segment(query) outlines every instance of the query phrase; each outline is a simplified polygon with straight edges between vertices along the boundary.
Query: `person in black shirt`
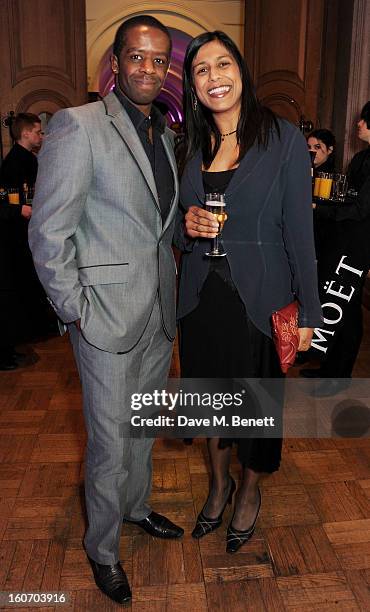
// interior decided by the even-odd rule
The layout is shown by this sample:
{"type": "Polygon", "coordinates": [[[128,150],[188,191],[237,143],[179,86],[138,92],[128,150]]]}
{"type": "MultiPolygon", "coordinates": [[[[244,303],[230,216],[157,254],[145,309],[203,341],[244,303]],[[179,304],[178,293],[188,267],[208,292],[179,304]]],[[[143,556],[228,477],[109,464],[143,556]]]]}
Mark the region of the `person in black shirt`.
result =
{"type": "MultiPolygon", "coordinates": [[[[314,164],[314,177],[316,178],[318,172],[324,172],[333,173],[335,170],[335,152],[336,142],[334,134],[330,130],[322,128],[312,131],[307,138],[307,143],[309,151],[315,153],[314,164]]],[[[322,249],[325,249],[326,239],[328,231],[328,223],[318,215],[314,214],[314,230],[316,254],[318,259],[320,259],[322,249]]]]}
{"type": "Polygon", "coordinates": [[[15,143],[3,162],[0,171],[0,185],[4,187],[17,187],[22,194],[24,182],[33,187],[36,181],[38,164],[37,159],[32,150],[39,147],[42,142],[42,136],[41,121],[37,115],[30,113],[19,113],[16,117],[11,128],[15,143]]]}
{"type": "Polygon", "coordinates": [[[18,206],[2,202],[0,209],[0,259],[1,263],[0,286],[0,317],[3,324],[0,336],[0,371],[15,369],[18,365],[15,355],[15,345],[19,336],[22,319],[17,309],[17,305],[22,301],[19,294],[20,288],[26,293],[29,303],[30,291],[24,289],[31,282],[33,289],[40,286],[35,276],[27,242],[27,224],[32,212],[32,208],[23,202],[22,198],[24,182],[33,187],[36,181],[37,171],[37,159],[31,150],[40,146],[42,141],[41,123],[38,116],[30,113],[20,113],[15,117],[12,127],[12,134],[16,142],[2,163],[0,170],[0,186],[5,188],[18,187],[22,203],[18,206]]]}
{"type": "Polygon", "coordinates": [[[17,232],[16,230],[20,215],[26,219],[29,219],[31,214],[31,207],[26,205],[21,206],[17,206],[5,203],[1,200],[0,207],[0,323],[1,327],[0,332],[0,371],[15,370],[18,366],[16,357],[15,346],[17,339],[17,329],[19,329],[20,313],[18,310],[19,299],[17,293],[19,262],[17,255],[18,249],[17,232]]]}
{"type": "Polygon", "coordinates": [[[362,109],[360,119],[357,125],[358,129],[358,136],[360,139],[368,144],[367,148],[357,153],[353,158],[348,169],[349,185],[353,187],[355,191],[359,193],[365,189],[369,198],[370,194],[370,101],[368,101],[362,109]]]}
{"type": "Polygon", "coordinates": [[[56,331],[56,325],[55,318],[46,300],[45,293],[37,277],[28,244],[28,222],[32,212],[32,208],[26,205],[24,185],[33,188],[36,181],[38,169],[38,162],[37,157],[33,152],[41,147],[43,134],[40,119],[37,115],[30,113],[19,113],[12,122],[11,130],[15,143],[3,162],[0,172],[0,186],[7,188],[18,188],[20,206],[10,205],[7,213],[4,209],[1,216],[1,233],[6,234],[7,252],[10,257],[8,264],[3,260],[4,267],[7,265],[11,271],[17,303],[27,303],[27,322],[22,318],[17,317],[17,333],[18,341],[26,341],[56,331]]]}
{"type": "Polygon", "coordinates": [[[317,129],[308,134],[307,141],[309,151],[315,153],[314,163],[315,173],[320,172],[334,172],[335,164],[335,147],[336,143],[334,134],[329,129],[317,129]]]}
{"type": "MultiPolygon", "coordinates": [[[[335,154],[336,140],[334,134],[330,130],[323,128],[312,130],[307,137],[307,143],[310,154],[314,154],[314,178],[315,180],[319,172],[335,173],[335,154]]],[[[315,248],[318,262],[321,258],[321,254],[327,249],[327,237],[331,230],[331,225],[330,221],[323,219],[318,215],[314,213],[314,230],[315,248]]],[[[295,365],[302,365],[311,360],[315,355],[313,350],[309,348],[309,351],[297,353],[295,365]]]]}
{"type": "MultiPolygon", "coordinates": [[[[343,318],[330,343],[319,369],[304,369],[300,372],[302,376],[310,378],[320,377],[328,379],[315,394],[321,396],[334,394],[349,384],[341,379],[350,378],[358,353],[363,335],[362,312],[362,296],[367,270],[370,266],[369,232],[370,228],[370,146],[353,156],[348,168],[348,183],[353,195],[342,204],[333,205],[319,204],[314,211],[315,225],[326,223],[328,228],[326,239],[321,245],[318,261],[318,269],[321,298],[326,300],[325,284],[332,276],[332,272],[336,269],[338,257],[343,253],[350,258],[356,268],[365,270],[350,300],[345,306],[343,318]]],[[[370,100],[362,109],[360,119],[357,125],[359,138],[370,145],[370,100]]]]}
{"type": "Polygon", "coordinates": [[[345,206],[327,206],[325,203],[316,207],[315,214],[320,220],[329,219],[337,221],[353,220],[358,221],[363,221],[370,216],[370,101],[368,101],[363,108],[361,112],[360,119],[357,124],[358,133],[358,137],[365,142],[367,142],[369,146],[356,154],[354,156],[349,164],[347,173],[348,179],[349,193],[352,197],[347,198],[345,202],[345,206]]]}

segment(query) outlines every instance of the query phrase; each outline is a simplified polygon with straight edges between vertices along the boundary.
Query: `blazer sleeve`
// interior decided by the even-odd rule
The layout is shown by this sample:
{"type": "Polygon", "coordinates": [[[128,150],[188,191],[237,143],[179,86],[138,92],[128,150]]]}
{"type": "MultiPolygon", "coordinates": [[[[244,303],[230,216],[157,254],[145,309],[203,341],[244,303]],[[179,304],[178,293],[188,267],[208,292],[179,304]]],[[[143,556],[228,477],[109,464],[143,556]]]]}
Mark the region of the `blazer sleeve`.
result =
{"type": "Polygon", "coordinates": [[[299,327],[313,327],[320,326],[322,320],[322,312],[318,292],[318,286],[316,257],[314,245],[312,199],[312,191],[309,156],[306,141],[299,132],[295,129],[283,167],[283,198],[282,202],[283,236],[292,276],[292,288],[299,302],[299,327]]]}
{"type": "Polygon", "coordinates": [[[179,204],[176,215],[174,236],[173,239],[173,245],[177,248],[182,252],[191,252],[197,242],[197,241],[186,234],[185,223],[185,211],[180,202],[179,204]]]}
{"type": "Polygon", "coordinates": [[[49,123],[48,132],[39,155],[39,167],[29,231],[29,242],[36,270],[52,305],[60,319],[65,323],[80,319],[84,300],[82,287],[79,281],[74,236],[83,212],[92,178],[93,168],[91,147],[87,133],[74,109],[66,109],[55,114],[49,123]]]}

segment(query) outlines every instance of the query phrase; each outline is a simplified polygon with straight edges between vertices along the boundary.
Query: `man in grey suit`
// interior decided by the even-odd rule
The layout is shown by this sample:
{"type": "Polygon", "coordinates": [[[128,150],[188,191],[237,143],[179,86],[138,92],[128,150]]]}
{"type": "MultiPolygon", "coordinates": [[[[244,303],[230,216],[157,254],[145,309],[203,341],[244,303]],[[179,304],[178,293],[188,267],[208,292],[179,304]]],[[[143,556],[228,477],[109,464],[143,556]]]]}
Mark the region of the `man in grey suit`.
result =
{"type": "Polygon", "coordinates": [[[119,543],[123,519],[136,523],[156,537],[178,538],[184,531],[164,517],[150,510],[148,503],[151,485],[151,440],[124,438],[123,431],[130,421],[131,394],[163,388],[168,372],[175,333],[175,264],[171,248],[178,191],[178,185],[171,132],[165,126],[164,119],[152,104],[162,87],[169,66],[171,43],[169,32],[160,22],[150,16],[139,16],[124,22],[117,31],[110,65],[116,76],[115,89],[101,101],[61,111],[52,118],[39,160],[39,171],[29,234],[30,244],[38,274],[61,321],[68,327],[82,384],[86,426],[88,435],[85,475],[85,492],[89,524],[84,541],[98,587],[117,603],[126,603],[131,597],[130,587],[119,561],[119,543]]]}

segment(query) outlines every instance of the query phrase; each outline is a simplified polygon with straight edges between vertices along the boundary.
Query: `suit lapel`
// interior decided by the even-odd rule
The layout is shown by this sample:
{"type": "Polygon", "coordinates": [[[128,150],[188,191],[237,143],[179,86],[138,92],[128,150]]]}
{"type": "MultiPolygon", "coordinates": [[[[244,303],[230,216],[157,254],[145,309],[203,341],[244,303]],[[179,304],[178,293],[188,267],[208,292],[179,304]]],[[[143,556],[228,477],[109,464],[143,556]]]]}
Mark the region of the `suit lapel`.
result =
{"type": "MultiPolygon", "coordinates": [[[[231,179],[231,180],[226,190],[226,196],[232,196],[233,192],[245,181],[251,176],[257,166],[264,161],[266,155],[270,150],[270,146],[265,150],[264,148],[260,148],[255,144],[247,153],[242,160],[231,179]]],[[[203,184],[201,168],[202,164],[202,158],[200,150],[189,162],[187,168],[188,177],[199,200],[200,205],[203,206],[205,196],[203,184]]]]}
{"type": "Polygon", "coordinates": [[[241,161],[227,188],[226,193],[231,195],[240,185],[250,177],[258,165],[264,162],[265,156],[270,150],[270,148],[265,149],[262,147],[258,148],[257,144],[254,144],[241,161]]]}
{"type": "Polygon", "coordinates": [[[172,200],[170,209],[164,224],[163,229],[163,233],[171,222],[177,208],[177,204],[179,188],[177,166],[172,143],[165,130],[161,137],[162,141],[167,157],[169,161],[173,176],[174,182],[174,192],[172,200]]]}
{"type": "Polygon", "coordinates": [[[200,205],[203,206],[205,196],[203,183],[202,176],[202,169],[201,171],[202,163],[202,156],[200,150],[189,162],[187,167],[188,177],[199,200],[200,205]]]}
{"type": "Polygon", "coordinates": [[[107,115],[110,116],[113,125],[124,141],[134,157],[144,178],[147,183],[152,194],[158,211],[160,212],[158,195],[155,181],[149,160],[145,152],[135,129],[127,114],[115,94],[111,92],[103,100],[107,111],[107,115]]]}

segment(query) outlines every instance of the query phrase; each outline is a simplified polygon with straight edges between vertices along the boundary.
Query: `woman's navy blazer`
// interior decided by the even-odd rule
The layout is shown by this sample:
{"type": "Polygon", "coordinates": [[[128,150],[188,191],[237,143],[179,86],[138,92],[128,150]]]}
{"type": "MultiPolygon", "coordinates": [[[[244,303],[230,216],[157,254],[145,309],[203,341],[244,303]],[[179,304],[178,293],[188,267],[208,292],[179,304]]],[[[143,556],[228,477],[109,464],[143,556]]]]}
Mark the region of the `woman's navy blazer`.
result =
{"type": "MultiPolygon", "coordinates": [[[[281,308],[297,298],[300,306],[299,327],[319,327],[322,320],[319,298],[314,244],[310,161],[306,141],[297,128],[285,120],[279,118],[280,138],[274,128],[267,150],[256,144],[248,151],[235,172],[226,190],[226,198],[228,218],[223,231],[223,241],[231,271],[233,281],[246,308],[248,315],[257,328],[267,335],[272,336],[270,318],[273,311],[281,308]]],[[[209,271],[210,259],[205,253],[209,247],[209,240],[193,240],[184,236],[183,215],[191,205],[204,206],[204,192],[201,168],[202,164],[201,151],[187,163],[182,177],[180,195],[180,206],[175,235],[175,245],[183,251],[179,289],[178,318],[182,318],[197,306],[201,289],[209,271]]]]}

